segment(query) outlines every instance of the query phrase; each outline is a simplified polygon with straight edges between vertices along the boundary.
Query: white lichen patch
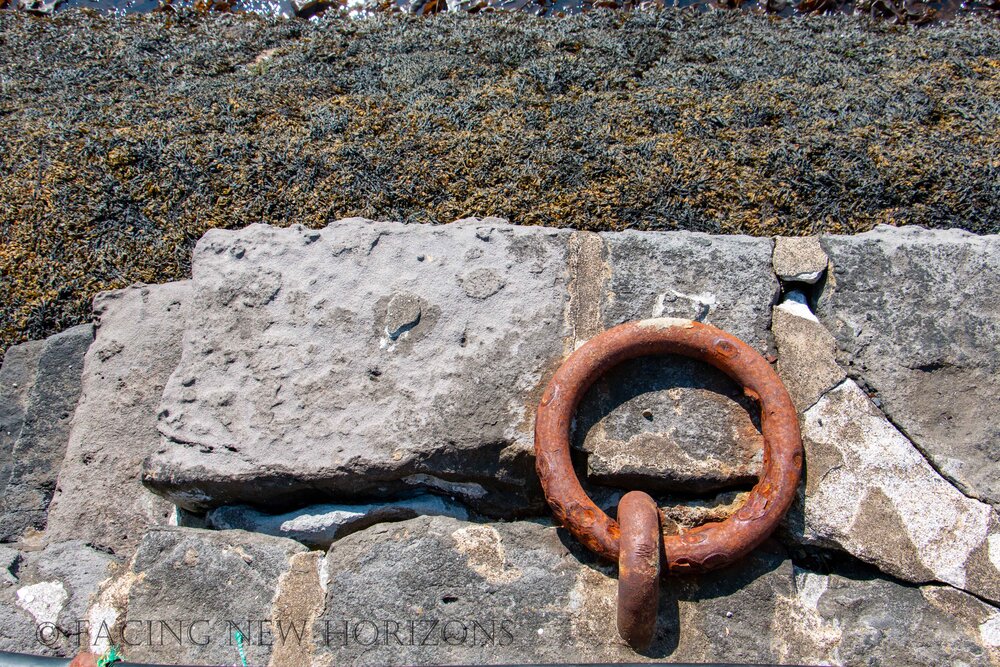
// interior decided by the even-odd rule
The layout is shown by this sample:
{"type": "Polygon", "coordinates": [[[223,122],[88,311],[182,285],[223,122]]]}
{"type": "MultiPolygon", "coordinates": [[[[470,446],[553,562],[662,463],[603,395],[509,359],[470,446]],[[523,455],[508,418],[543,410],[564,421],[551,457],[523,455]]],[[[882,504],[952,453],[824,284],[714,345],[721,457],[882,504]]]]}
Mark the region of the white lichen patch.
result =
{"type": "Polygon", "coordinates": [[[69,596],[62,582],[58,581],[46,581],[23,587],[17,591],[17,604],[31,615],[39,625],[55,623],[69,596]]]}
{"type": "Polygon", "coordinates": [[[521,579],[522,571],[508,562],[500,533],[493,526],[483,525],[475,525],[459,529],[451,533],[458,551],[465,556],[469,567],[491,584],[505,584],[521,579]]]}

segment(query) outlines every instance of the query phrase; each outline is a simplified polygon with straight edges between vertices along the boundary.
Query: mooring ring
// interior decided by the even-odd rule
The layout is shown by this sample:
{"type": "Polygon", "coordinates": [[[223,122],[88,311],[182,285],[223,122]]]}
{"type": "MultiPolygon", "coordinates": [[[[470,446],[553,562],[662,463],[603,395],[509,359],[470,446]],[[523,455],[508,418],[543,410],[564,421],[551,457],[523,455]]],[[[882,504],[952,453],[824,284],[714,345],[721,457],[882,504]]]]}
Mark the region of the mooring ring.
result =
{"type": "Polygon", "coordinates": [[[620,552],[618,567],[617,627],[620,636],[637,651],[645,650],[649,645],[655,633],[657,619],[662,556],[660,546],[662,535],[659,511],[652,497],[642,491],[630,491],[623,496],[618,506],[618,522],[621,529],[620,552]]]}
{"type": "Polygon", "coordinates": [[[704,361],[719,369],[743,387],[745,394],[759,402],[764,449],[761,475],[742,506],[731,516],[720,522],[712,522],[664,538],[662,542],[668,573],[702,572],[726,565],[749,553],[772,533],[793,501],[799,481],[802,464],[802,446],[796,411],[782,382],[766,360],[740,339],[711,325],[684,319],[659,318],[622,324],[597,335],[574,352],[556,372],[544,392],[536,414],[535,433],[536,466],[546,498],[557,520],[591,551],[608,560],[619,561],[620,527],[587,496],[574,472],[570,456],[570,431],[577,405],[595,381],[612,368],[629,359],[644,356],[676,354],[704,361]]]}

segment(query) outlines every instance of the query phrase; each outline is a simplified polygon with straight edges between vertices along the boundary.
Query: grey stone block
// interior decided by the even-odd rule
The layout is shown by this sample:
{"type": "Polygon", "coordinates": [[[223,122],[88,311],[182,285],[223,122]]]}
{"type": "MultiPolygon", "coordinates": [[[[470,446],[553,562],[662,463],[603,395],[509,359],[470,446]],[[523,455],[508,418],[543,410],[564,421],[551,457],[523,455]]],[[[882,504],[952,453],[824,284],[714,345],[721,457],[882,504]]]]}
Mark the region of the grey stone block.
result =
{"type": "Polygon", "coordinates": [[[94,313],[99,322],[94,342],[87,353],[83,369],[82,392],[68,439],[68,446],[49,514],[47,538],[54,541],[78,538],[127,557],[148,526],[168,524],[174,517],[174,506],[141,485],[142,461],[160,445],[155,423],[162,389],[178,361],[184,321],[181,311],[190,289],[187,281],[153,286],[140,285],[101,294],[95,299],[94,313]]]}
{"type": "Polygon", "coordinates": [[[55,489],[57,476],[66,450],[72,416],[79,396],[84,355],[93,338],[93,326],[86,323],[46,339],[38,359],[35,380],[26,396],[23,421],[20,432],[11,449],[11,468],[0,502],[0,541],[8,542],[20,540],[30,530],[38,531],[45,527],[48,507],[55,489]]]}
{"type": "Polygon", "coordinates": [[[929,230],[880,226],[871,232],[854,236],[825,236],[820,240],[831,261],[831,271],[818,304],[817,315],[837,339],[838,360],[851,376],[864,384],[890,419],[924,453],[938,471],[971,496],[1000,507],[1000,393],[1000,246],[1000,236],[977,236],[957,230],[929,230]]]}

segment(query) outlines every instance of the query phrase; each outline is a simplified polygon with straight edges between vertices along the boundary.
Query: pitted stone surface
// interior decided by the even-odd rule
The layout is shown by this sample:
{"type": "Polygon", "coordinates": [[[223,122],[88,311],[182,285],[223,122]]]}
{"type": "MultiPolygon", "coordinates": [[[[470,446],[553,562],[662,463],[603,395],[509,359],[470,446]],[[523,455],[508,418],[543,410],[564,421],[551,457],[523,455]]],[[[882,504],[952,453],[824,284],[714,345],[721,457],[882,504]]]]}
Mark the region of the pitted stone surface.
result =
{"type": "Polygon", "coordinates": [[[73,420],[66,453],[49,516],[47,532],[48,540],[83,539],[91,544],[128,556],[148,526],[169,524],[174,515],[174,506],[141,486],[142,461],[159,447],[156,416],[163,387],[178,361],[184,320],[181,311],[190,289],[188,281],[151,286],[142,285],[100,294],[95,300],[94,311],[98,324],[95,340],[87,353],[83,369],[82,392],[73,420]]]}
{"type": "Polygon", "coordinates": [[[818,304],[817,315],[837,339],[839,361],[852,377],[859,379],[874,393],[885,413],[933,463],[934,467],[969,495],[1000,507],[1000,384],[1000,236],[977,236],[957,230],[938,231],[880,226],[871,232],[854,236],[825,236],[820,240],[830,258],[831,272],[818,304]]]}
{"type": "MultiPolygon", "coordinates": [[[[444,491],[495,517],[538,510],[542,501],[531,467],[533,413],[541,390],[553,370],[580,340],[624,320],[665,315],[698,317],[731,331],[766,353],[770,305],[776,293],[770,240],[680,233],[578,235],[572,232],[472,220],[440,228],[349,220],[317,232],[256,226],[237,232],[210,231],[195,252],[192,302],[181,361],[164,391],[159,427],[165,444],[146,465],[146,483],[186,509],[201,510],[225,504],[276,502],[284,507],[349,498],[364,501],[421,487],[444,491]]],[[[756,477],[762,447],[754,408],[730,381],[705,365],[681,360],[659,360],[615,370],[582,406],[580,424],[595,425],[579,445],[591,455],[590,473],[594,482],[702,491],[743,484],[756,477]],[[635,416],[647,410],[656,415],[652,421],[635,416]]]]}
{"type": "Polygon", "coordinates": [[[93,338],[93,325],[87,324],[74,327],[46,339],[38,357],[34,381],[24,398],[23,416],[20,420],[20,430],[10,449],[9,472],[0,499],[0,541],[8,542],[20,540],[33,531],[44,530],[49,504],[55,489],[57,476],[66,450],[72,416],[80,393],[82,368],[85,353],[93,338]]]}
{"type": "Polygon", "coordinates": [[[181,360],[164,391],[159,427],[166,440],[146,466],[146,482],[184,508],[199,509],[240,502],[258,504],[271,501],[291,507],[301,500],[379,498],[419,486],[442,488],[496,515],[540,507],[541,499],[531,472],[532,410],[551,364],[559,360],[564,346],[567,232],[470,223],[438,227],[344,220],[319,232],[255,225],[237,232],[210,231],[195,249],[192,296],[181,360]]]}
{"type": "Polygon", "coordinates": [[[807,541],[842,549],[894,576],[914,582],[944,582],[995,602],[1000,602],[1000,564],[996,546],[1000,541],[1000,520],[990,505],[967,497],[937,473],[910,442],[890,424],[858,386],[848,378],[804,413],[803,435],[806,457],[805,502],[802,516],[790,516],[790,525],[807,541]]]}

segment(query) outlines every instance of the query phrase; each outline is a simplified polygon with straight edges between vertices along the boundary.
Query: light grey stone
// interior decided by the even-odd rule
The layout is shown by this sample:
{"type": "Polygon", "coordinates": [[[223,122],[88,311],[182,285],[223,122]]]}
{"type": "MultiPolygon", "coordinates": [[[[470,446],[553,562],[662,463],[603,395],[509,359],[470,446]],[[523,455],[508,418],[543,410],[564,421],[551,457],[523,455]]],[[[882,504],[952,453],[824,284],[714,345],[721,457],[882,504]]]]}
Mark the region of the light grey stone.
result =
{"type": "Polygon", "coordinates": [[[772,312],[772,329],[778,353],[777,371],[797,410],[802,413],[816,403],[822,395],[845,379],[846,374],[836,361],[836,344],[834,338],[809,309],[804,296],[799,292],[792,291],[772,312]]]}
{"type": "Polygon", "coordinates": [[[841,365],[875,395],[887,416],[926,455],[936,469],[968,495],[1000,506],[1000,383],[1000,248],[999,236],[977,236],[957,230],[929,230],[880,226],[871,232],[854,236],[825,236],[820,240],[831,261],[831,270],[817,306],[817,316],[836,337],[841,365]]]}
{"type": "Polygon", "coordinates": [[[380,503],[341,505],[318,505],[278,515],[264,513],[247,506],[227,506],[214,509],[207,513],[208,526],[215,529],[238,529],[293,539],[313,548],[328,548],[333,541],[377,523],[402,521],[424,515],[437,515],[463,519],[468,519],[468,512],[462,505],[434,495],[424,494],[409,499],[380,503]]]}
{"type": "Polygon", "coordinates": [[[10,472],[0,500],[0,541],[9,542],[20,540],[31,532],[44,529],[48,510],[68,440],[71,419],[79,396],[84,355],[93,338],[93,326],[86,323],[47,338],[38,358],[35,380],[27,394],[22,427],[12,447],[10,472]]]}
{"type": "Polygon", "coordinates": [[[140,285],[97,295],[93,310],[99,322],[94,342],[87,353],[83,369],[82,391],[69,436],[69,442],[49,514],[47,538],[53,541],[77,538],[127,557],[149,525],[166,525],[174,515],[173,505],[141,486],[142,461],[159,446],[160,437],[156,427],[156,416],[162,389],[178,361],[184,320],[181,311],[190,289],[187,281],[153,286],[140,285]]]}
{"type": "Polygon", "coordinates": [[[728,331],[762,353],[771,349],[769,332],[770,308],[777,299],[779,285],[771,269],[772,239],[741,236],[717,236],[687,232],[627,232],[604,235],[608,267],[606,300],[601,309],[603,323],[606,328],[628,321],[656,317],[678,317],[702,321],[728,331]]]}
{"type": "MultiPolygon", "coordinates": [[[[595,482],[656,491],[669,490],[706,491],[751,482],[759,474],[762,446],[757,408],[734,382],[707,364],[677,357],[633,360],[612,370],[592,388],[578,410],[575,445],[588,455],[588,473],[595,482]]],[[[622,232],[584,238],[575,245],[576,279],[571,285],[571,314],[575,335],[574,348],[603,329],[625,322],[655,317],[677,317],[702,320],[732,333],[762,353],[770,352],[770,310],[780,288],[771,270],[772,240],[737,236],[724,237],[693,233],[656,233],[622,232]]]]}
{"type": "Polygon", "coordinates": [[[547,373],[564,349],[567,231],[470,224],[439,227],[343,220],[319,232],[254,225],[236,232],[213,230],[195,248],[192,295],[181,359],[163,393],[159,426],[165,441],[146,466],[145,482],[183,508],[197,511],[227,504],[270,502],[276,511],[306,504],[344,500],[363,502],[455,482],[449,490],[476,508],[500,516],[542,507],[532,467],[532,414],[547,373]]]}
{"type": "Polygon", "coordinates": [[[826,575],[794,565],[780,546],[770,541],[734,567],[704,576],[668,578],[662,589],[657,633],[650,649],[642,656],[631,651],[617,636],[614,617],[617,584],[613,567],[598,562],[554,527],[532,522],[477,524],[439,517],[423,517],[402,523],[375,526],[337,541],[329,550],[324,569],[326,605],[311,629],[316,664],[446,664],[563,663],[666,660],[681,662],[910,665],[941,664],[989,665],[996,656],[996,636],[988,629],[1000,619],[1000,611],[965,593],[941,586],[909,587],[854,567],[826,575]]]}
{"type": "Polygon", "coordinates": [[[90,610],[90,642],[100,651],[109,641],[125,645],[129,662],[165,664],[240,664],[235,633],[238,629],[245,636],[244,647],[248,664],[267,665],[274,645],[271,636],[274,602],[296,554],[306,553],[305,547],[291,540],[239,531],[210,531],[188,528],[153,527],[142,538],[128,567],[107,583],[90,610]],[[151,638],[146,629],[147,621],[153,623],[151,638]]]}
{"type": "Polygon", "coordinates": [[[774,271],[781,281],[800,282],[809,284],[816,283],[828,268],[828,258],[819,241],[818,237],[810,237],[776,237],[772,261],[774,271]]]}
{"type": "Polygon", "coordinates": [[[1000,521],[990,505],[967,497],[936,472],[907,438],[894,428],[850,378],[826,394],[804,414],[802,429],[806,458],[805,498],[801,516],[790,516],[790,525],[805,541],[839,548],[897,577],[914,582],[943,582],[995,602],[1000,601],[1000,521]]]}

